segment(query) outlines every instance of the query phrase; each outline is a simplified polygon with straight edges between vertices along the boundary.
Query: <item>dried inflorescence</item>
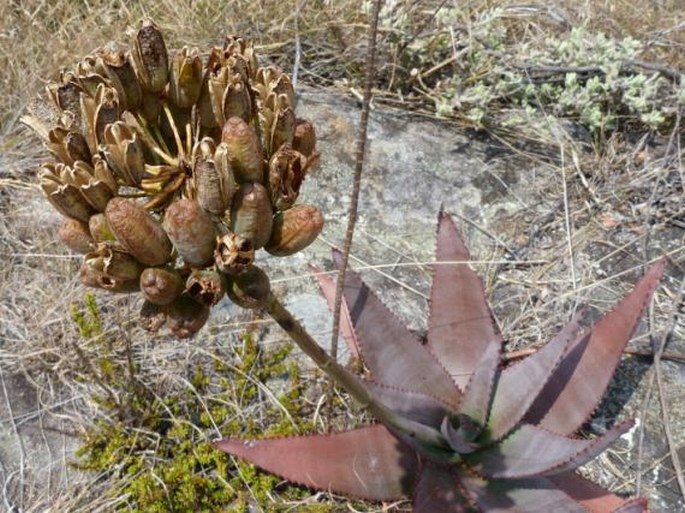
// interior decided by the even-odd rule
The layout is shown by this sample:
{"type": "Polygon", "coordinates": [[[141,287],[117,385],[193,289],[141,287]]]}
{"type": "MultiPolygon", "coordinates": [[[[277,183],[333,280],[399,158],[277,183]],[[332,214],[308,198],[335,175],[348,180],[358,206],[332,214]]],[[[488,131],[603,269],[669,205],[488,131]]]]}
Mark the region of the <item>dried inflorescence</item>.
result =
{"type": "MultiPolygon", "coordinates": [[[[227,292],[234,298],[237,290],[268,287],[268,278],[254,267],[255,251],[261,248],[274,255],[283,256],[302,250],[319,235],[324,219],[316,206],[295,204],[304,178],[319,162],[313,123],[295,117],[295,93],[289,77],[276,67],[260,68],[252,44],[240,38],[227,37],[222,47],[212,47],[204,59],[198,50],[185,48],[169,54],[160,30],[147,20],[133,38],[130,48],[114,43],[93,52],[46,89],[55,107],[52,121],[26,116],[23,121],[43,137],[54,160],[41,166],[40,185],[51,204],[66,218],[58,235],[73,250],[85,255],[80,274],[83,284],[118,292],[142,291],[146,301],[142,313],[146,326],[155,331],[165,324],[179,337],[193,336],[205,322],[210,308],[227,292]],[[250,276],[258,280],[252,288],[250,276]]],[[[236,299],[240,303],[254,308],[258,303],[236,299]]]]}

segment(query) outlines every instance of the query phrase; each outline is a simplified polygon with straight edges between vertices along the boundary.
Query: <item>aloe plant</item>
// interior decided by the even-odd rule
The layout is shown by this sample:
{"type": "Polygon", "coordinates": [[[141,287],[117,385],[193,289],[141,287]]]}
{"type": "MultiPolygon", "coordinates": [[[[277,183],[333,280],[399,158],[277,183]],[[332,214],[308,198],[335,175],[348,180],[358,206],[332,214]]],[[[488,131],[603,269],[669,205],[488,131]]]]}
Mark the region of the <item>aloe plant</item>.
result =
{"type": "MultiPolygon", "coordinates": [[[[603,435],[589,440],[574,435],[596,408],[654,290],[665,267],[664,258],[651,268],[634,289],[611,311],[587,330],[581,329],[582,313],[574,317],[551,341],[529,357],[506,368],[501,361],[503,341],[487,303],[481,281],[467,264],[470,256],[450,216],[441,214],[438,225],[436,263],[431,294],[427,341],[425,345],[392,314],[354,272],[348,272],[344,289],[344,336],[356,345],[368,372],[368,377],[356,377],[356,384],[334,363],[317,353],[318,363],[351,390],[366,389],[370,404],[380,423],[339,433],[258,440],[222,439],[216,447],[300,485],[370,500],[385,501],[411,497],[415,513],[482,511],[569,512],[643,512],[648,505],[644,499],[624,500],[575,473],[574,469],[592,459],[635,424],[632,420],[620,422],[603,435]],[[422,425],[430,437],[402,426],[422,425]]],[[[292,335],[301,328],[291,319],[284,320],[272,301],[265,309],[292,335]]],[[[321,275],[321,284],[330,294],[331,280],[321,275]]]]}

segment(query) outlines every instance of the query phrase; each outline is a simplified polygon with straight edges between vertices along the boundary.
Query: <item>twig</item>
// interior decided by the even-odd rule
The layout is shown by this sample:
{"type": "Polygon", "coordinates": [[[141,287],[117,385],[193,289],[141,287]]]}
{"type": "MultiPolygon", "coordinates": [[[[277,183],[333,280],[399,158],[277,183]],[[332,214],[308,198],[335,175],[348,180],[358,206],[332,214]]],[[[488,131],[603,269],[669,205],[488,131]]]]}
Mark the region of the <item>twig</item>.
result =
{"type": "Polygon", "coordinates": [[[301,10],[307,2],[303,0],[298,2],[294,16],[295,44],[295,54],[293,68],[291,78],[294,89],[297,90],[298,78],[301,56],[301,44],[299,26],[299,19],[301,10]]]}
{"type": "MultiPolygon", "coordinates": [[[[555,75],[574,73],[580,75],[595,76],[607,74],[600,66],[565,66],[543,65],[527,65],[514,65],[514,68],[536,75],[533,79],[543,79],[555,75]]],[[[626,60],[620,63],[620,73],[625,74],[638,72],[633,68],[640,68],[658,73],[664,77],[675,82],[676,84],[680,84],[683,78],[681,73],[676,70],[660,64],[637,60],[626,60]]]]}
{"type": "Polygon", "coordinates": [[[379,15],[383,0],[376,0],[373,7],[369,32],[369,48],[366,58],[365,69],[366,75],[362,105],[360,124],[356,147],[355,166],[348,223],[343,246],[342,260],[336,286],[336,292],[333,311],[333,329],[331,341],[331,357],[337,361],[339,331],[340,327],[340,315],[343,286],[356,222],[361,180],[366,144],[372,85],[374,80],[375,69],[376,44],[379,15]]]}
{"type": "MultiPolygon", "coordinates": [[[[20,434],[16,423],[12,406],[6,384],[4,373],[0,367],[0,379],[6,404],[14,433],[17,438],[20,451],[18,475],[20,476],[19,487],[19,497],[18,501],[20,510],[24,505],[24,484],[25,469],[26,453],[25,448],[21,434],[20,434]]],[[[6,485],[10,480],[10,476],[7,476],[6,481],[6,485]]]]}
{"type": "MultiPolygon", "coordinates": [[[[527,357],[535,353],[541,349],[541,348],[529,348],[507,352],[502,355],[502,361],[507,362],[527,357]]],[[[622,353],[623,355],[647,357],[653,357],[654,355],[653,351],[629,349],[625,349],[622,353]]],[[[685,355],[673,353],[665,352],[661,355],[661,360],[668,360],[676,362],[685,362],[685,355]]]]}
{"type": "Polygon", "coordinates": [[[675,328],[677,317],[678,308],[685,292],[685,276],[681,282],[678,292],[674,298],[673,307],[670,316],[668,328],[664,334],[654,356],[655,373],[663,422],[663,426],[668,444],[669,451],[675,473],[676,480],[679,486],[682,498],[685,498],[685,480],[674,440],[672,434],[667,405],[663,388],[661,369],[661,360],[666,345],[675,328]]]}
{"type": "Polygon", "coordinates": [[[571,282],[572,281],[572,289],[575,290],[577,286],[577,281],[575,271],[575,263],[572,238],[572,227],[570,217],[566,176],[566,170],[564,146],[560,141],[561,166],[564,207],[564,218],[567,242],[569,262],[571,282]]]}

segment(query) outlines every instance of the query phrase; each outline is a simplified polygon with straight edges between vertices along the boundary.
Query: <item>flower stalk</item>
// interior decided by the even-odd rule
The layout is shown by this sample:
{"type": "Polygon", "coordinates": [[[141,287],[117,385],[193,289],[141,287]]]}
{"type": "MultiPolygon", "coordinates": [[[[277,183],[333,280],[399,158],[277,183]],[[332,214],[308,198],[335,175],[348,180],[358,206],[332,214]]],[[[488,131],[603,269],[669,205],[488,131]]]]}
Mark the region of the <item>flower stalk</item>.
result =
{"type": "Polygon", "coordinates": [[[262,309],[273,318],[306,355],[310,357],[316,365],[364,407],[368,409],[377,420],[425,448],[431,448],[431,455],[440,460],[447,461],[454,455],[441,432],[427,425],[417,422],[397,413],[376,400],[365,384],[355,375],[342,366],[321,347],[274,295],[270,292],[262,309]]]}

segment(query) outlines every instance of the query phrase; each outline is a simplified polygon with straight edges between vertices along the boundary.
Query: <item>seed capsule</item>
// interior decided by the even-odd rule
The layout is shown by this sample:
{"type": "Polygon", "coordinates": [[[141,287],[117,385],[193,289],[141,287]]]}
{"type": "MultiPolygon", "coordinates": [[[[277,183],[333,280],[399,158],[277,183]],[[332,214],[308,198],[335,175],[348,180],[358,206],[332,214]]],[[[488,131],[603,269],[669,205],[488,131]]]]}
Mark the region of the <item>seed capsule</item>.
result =
{"type": "Polygon", "coordinates": [[[113,292],[129,293],[139,290],[139,279],[123,279],[107,276],[103,271],[99,270],[92,266],[86,261],[84,261],[79,272],[79,277],[82,284],[89,287],[101,288],[113,292]]]}
{"type": "Polygon", "coordinates": [[[97,89],[100,84],[105,84],[106,80],[103,75],[102,70],[97,67],[97,57],[93,55],[88,55],[76,65],[76,77],[79,84],[87,95],[91,97],[95,96],[97,89]]]}
{"type": "Polygon", "coordinates": [[[72,250],[78,253],[85,254],[90,251],[90,246],[93,241],[88,226],[84,222],[69,218],[64,220],[58,231],[60,239],[72,250]]]}
{"type": "Polygon", "coordinates": [[[119,280],[137,280],[143,270],[143,266],[131,255],[123,250],[116,242],[109,241],[92,244],[91,251],[85,255],[85,262],[94,269],[103,273],[106,277],[119,280]]]}
{"type": "Polygon", "coordinates": [[[187,264],[195,266],[202,266],[212,261],[216,236],[214,225],[210,217],[200,207],[197,202],[186,198],[182,198],[174,202],[167,208],[163,223],[164,228],[179,254],[187,264]]]}
{"type": "Polygon", "coordinates": [[[92,216],[89,220],[88,224],[90,235],[95,242],[114,241],[115,238],[109,227],[104,213],[99,213],[92,216]]]}
{"type": "Polygon", "coordinates": [[[295,128],[295,116],[292,107],[289,106],[280,108],[277,110],[273,124],[269,149],[270,154],[272,154],[278,150],[283,144],[290,144],[293,140],[295,128]]]}
{"type": "Polygon", "coordinates": [[[105,211],[106,219],[110,229],[122,246],[139,261],[149,266],[156,266],[164,264],[171,258],[172,244],[162,228],[141,205],[130,199],[115,197],[110,200],[105,211]]]}
{"type": "Polygon", "coordinates": [[[264,249],[269,253],[275,256],[289,256],[303,249],[313,242],[320,233],[323,227],[324,221],[322,214],[316,206],[301,204],[275,215],[270,239],[264,249]]]}
{"type": "Polygon", "coordinates": [[[82,90],[75,77],[72,73],[62,73],[60,78],[61,84],[52,84],[47,87],[48,94],[58,108],[63,111],[69,111],[78,116],[79,114],[79,101],[82,90]]]}
{"type": "Polygon", "coordinates": [[[180,274],[174,269],[163,267],[151,267],[145,269],[140,276],[140,288],[146,300],[157,305],[165,305],[170,303],[180,295],[184,287],[184,283],[180,274]]]}
{"type": "Polygon", "coordinates": [[[95,108],[93,117],[91,121],[92,133],[95,134],[95,142],[98,144],[102,142],[105,128],[118,120],[120,112],[120,103],[119,96],[115,88],[109,87],[102,85],[98,87],[95,98],[95,108]]]}
{"type": "Polygon", "coordinates": [[[145,330],[152,333],[157,333],[162,326],[167,322],[167,315],[162,306],[153,303],[149,301],[145,301],[140,312],[141,322],[145,330]]]}
{"type": "Polygon", "coordinates": [[[267,275],[259,268],[253,265],[248,268],[239,274],[235,276],[227,278],[226,294],[237,305],[247,309],[255,309],[264,307],[269,299],[270,295],[270,283],[267,275]]]}
{"type": "Polygon", "coordinates": [[[80,160],[88,163],[92,157],[86,140],[81,133],[58,126],[49,131],[48,137],[48,148],[54,156],[62,162],[71,166],[75,161],[80,160]]]}
{"type": "Polygon", "coordinates": [[[314,126],[310,121],[303,119],[297,119],[296,121],[294,135],[292,145],[293,149],[308,157],[314,152],[316,144],[316,136],[314,126]]]}
{"type": "Polygon", "coordinates": [[[248,239],[252,242],[254,248],[258,249],[264,246],[269,239],[272,227],[272,207],[265,187],[258,183],[247,183],[242,185],[234,197],[231,210],[231,231],[248,239]]]}
{"type": "Polygon", "coordinates": [[[221,101],[221,119],[226,120],[232,117],[238,117],[247,122],[251,120],[252,113],[251,98],[246,83],[239,75],[235,75],[233,79],[229,80],[221,101]]]}
{"type": "Polygon", "coordinates": [[[180,296],[166,308],[167,320],[167,325],[174,334],[179,338],[189,338],[196,334],[204,325],[208,318],[210,311],[209,307],[199,303],[187,295],[184,294],[180,296]]]}
{"type": "Polygon", "coordinates": [[[169,66],[167,49],[162,34],[152,21],[146,20],[136,35],[133,45],[132,55],[135,66],[135,70],[140,82],[147,91],[155,93],[161,92],[167,84],[169,73],[169,66]]]}
{"type": "Polygon", "coordinates": [[[217,149],[211,138],[204,138],[193,150],[193,170],[192,181],[195,197],[199,205],[207,212],[220,216],[228,209],[236,186],[234,181],[229,162],[227,146],[222,142],[217,149]]]}
{"type": "Polygon", "coordinates": [[[142,95],[140,85],[137,79],[130,59],[130,55],[119,48],[113,47],[100,50],[99,57],[96,62],[96,67],[101,75],[106,75],[119,94],[122,110],[132,110],[137,109],[141,101],[142,95]]]}
{"type": "Polygon", "coordinates": [[[121,121],[117,121],[106,127],[103,134],[103,143],[100,147],[100,151],[105,158],[112,172],[122,184],[132,186],[138,186],[145,175],[145,162],[142,144],[136,131],[132,130],[127,124],[121,121]]]}
{"type": "Polygon", "coordinates": [[[298,152],[292,149],[289,144],[284,144],[272,157],[269,163],[269,171],[268,184],[271,201],[275,209],[280,210],[285,210],[293,206],[296,200],[306,172],[306,158],[298,152]]]}
{"type": "Polygon", "coordinates": [[[222,133],[222,142],[227,143],[230,162],[235,174],[236,181],[240,183],[253,182],[261,182],[263,175],[263,161],[258,139],[253,129],[242,119],[238,117],[230,117],[223,126],[222,133]]]}
{"type": "Polygon", "coordinates": [[[171,64],[169,83],[169,96],[171,100],[177,107],[186,109],[192,107],[197,101],[200,95],[202,80],[202,62],[198,53],[197,49],[189,50],[186,46],[174,55],[171,64]]]}
{"type": "Polygon", "coordinates": [[[248,267],[253,264],[255,257],[255,250],[250,240],[234,233],[229,233],[217,238],[217,244],[215,252],[215,265],[220,272],[231,275],[238,274],[248,267]]]}
{"type": "Polygon", "coordinates": [[[76,184],[72,169],[61,164],[44,164],[39,174],[41,188],[49,201],[60,213],[67,217],[77,219],[83,222],[88,222],[91,215],[95,213],[93,207],[89,204],[81,193],[79,184],[76,184]]]}
{"type": "Polygon", "coordinates": [[[221,300],[225,293],[225,287],[221,276],[215,269],[196,269],[191,272],[186,282],[185,293],[198,302],[209,307],[213,306],[221,300]]]}

